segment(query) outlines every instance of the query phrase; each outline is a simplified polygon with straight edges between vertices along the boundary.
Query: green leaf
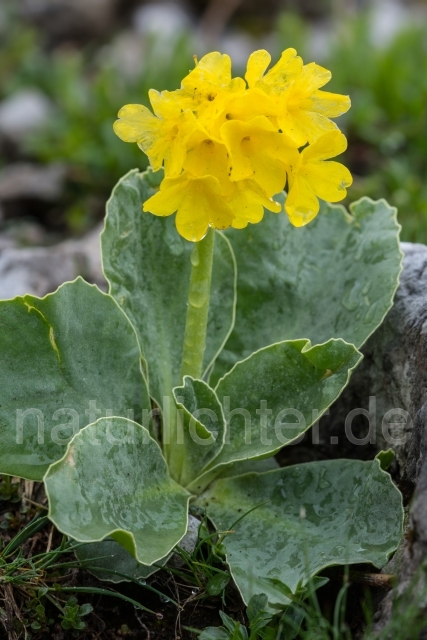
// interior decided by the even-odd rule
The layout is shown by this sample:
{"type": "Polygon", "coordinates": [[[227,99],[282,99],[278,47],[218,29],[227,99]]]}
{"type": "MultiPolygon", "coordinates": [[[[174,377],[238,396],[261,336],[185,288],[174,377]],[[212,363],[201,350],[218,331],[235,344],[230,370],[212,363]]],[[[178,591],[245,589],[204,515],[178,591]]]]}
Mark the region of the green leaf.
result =
{"type": "Polygon", "coordinates": [[[182,412],[182,448],[184,452],[183,463],[180,479],[180,484],[187,486],[201,475],[206,467],[212,462],[221,450],[224,444],[225,422],[221,405],[214,391],[204,382],[200,380],[195,380],[189,376],[185,376],[183,386],[174,388],[173,392],[178,409],[182,412]]]}
{"type": "Polygon", "coordinates": [[[222,611],[220,611],[219,614],[224,625],[224,626],[230,634],[230,640],[248,640],[247,629],[239,622],[234,620],[229,616],[222,611]]]}
{"type": "Polygon", "coordinates": [[[266,627],[272,618],[271,612],[266,611],[268,604],[268,597],[264,594],[257,594],[252,596],[248,604],[247,611],[247,615],[249,622],[250,636],[250,640],[255,639],[259,637],[259,632],[266,627]]]}
{"type": "Polygon", "coordinates": [[[261,594],[256,594],[252,596],[248,604],[247,611],[247,616],[249,621],[251,625],[256,622],[259,617],[265,613],[265,609],[268,603],[268,597],[263,593],[261,594]]]}
{"type": "Polygon", "coordinates": [[[341,338],[359,348],[380,324],[391,307],[401,269],[402,254],[399,243],[399,225],[396,218],[396,211],[383,200],[374,202],[366,197],[350,206],[351,215],[341,206],[324,204],[317,218],[306,227],[294,228],[285,215],[266,212],[262,224],[250,225],[245,229],[226,231],[236,255],[238,274],[238,294],[235,327],[215,367],[212,384],[237,361],[241,360],[260,348],[284,340],[307,338],[314,344],[320,344],[332,338],[341,338]]]}
{"type": "Polygon", "coordinates": [[[230,640],[230,634],[225,628],[221,627],[209,627],[202,631],[199,637],[199,640],[230,640]]]}
{"type": "MultiPolygon", "coordinates": [[[[75,555],[84,568],[100,580],[118,583],[125,581],[138,580],[144,580],[158,570],[159,566],[148,566],[140,563],[116,541],[107,539],[103,541],[79,545],[75,550],[75,555]]],[[[155,565],[164,565],[170,556],[169,554],[159,561],[155,565]]]]}
{"type": "Polygon", "coordinates": [[[395,453],[392,448],[387,450],[383,450],[379,452],[376,456],[376,459],[378,459],[382,469],[386,471],[387,471],[393,462],[395,458],[395,453]]]}
{"type": "Polygon", "coordinates": [[[49,465],[63,456],[71,436],[81,428],[105,415],[129,416],[141,423],[143,410],[151,406],[141,368],[141,355],[135,331],[123,312],[112,298],[79,278],[73,282],[64,284],[56,292],[41,299],[29,295],[0,303],[0,466],[0,472],[40,481],[49,465]]]}
{"type": "Polygon", "coordinates": [[[83,617],[87,615],[93,611],[93,607],[91,604],[87,603],[82,605],[81,605],[79,609],[79,614],[82,618],[83,617]]]}
{"type": "Polygon", "coordinates": [[[50,506],[49,517],[59,530],[80,542],[95,542],[110,537],[119,543],[142,564],[151,565],[165,557],[187,532],[187,510],[190,494],[171,479],[159,447],[145,428],[127,419],[114,417],[101,419],[83,429],[72,440],[64,457],[49,468],[44,480],[50,506]]]}
{"type": "Polygon", "coordinates": [[[206,585],[206,593],[211,596],[217,596],[221,594],[227,586],[230,581],[230,577],[228,574],[218,573],[209,579],[206,585]]]}
{"type": "Polygon", "coordinates": [[[265,593],[274,608],[290,603],[285,590],[276,587],[283,582],[293,593],[313,576],[328,566],[369,562],[378,567],[383,566],[398,545],[402,535],[403,525],[402,497],[387,473],[382,470],[378,461],[330,460],[293,466],[262,474],[255,473],[216,481],[198,501],[198,505],[204,507],[219,531],[234,528],[235,533],[227,535],[223,541],[232,575],[246,604],[254,594],[265,593]]]}
{"type": "MultiPolygon", "coordinates": [[[[133,170],[123,177],[116,186],[108,203],[104,230],[101,237],[104,272],[110,286],[110,291],[136,328],[145,357],[148,363],[150,393],[161,407],[163,396],[171,397],[172,387],[181,384],[180,374],[191,266],[190,257],[193,245],[180,237],[175,228],[173,216],[163,218],[142,212],[142,203],[153,194],[163,175],[161,171],[155,174],[149,171],[144,173],[133,170]]],[[[213,361],[227,339],[234,323],[236,270],[234,256],[229,242],[223,234],[216,232],[210,307],[208,321],[208,335],[205,356],[205,368],[209,369],[213,361]]]]}
{"type": "Polygon", "coordinates": [[[207,469],[211,469],[241,460],[271,456],[285,445],[295,440],[311,426],[335,400],[347,384],[352,371],[363,357],[354,347],[341,340],[331,340],[325,344],[312,347],[308,340],[295,340],[275,344],[260,350],[245,360],[236,364],[233,369],[220,380],[216,388],[216,393],[222,404],[227,425],[226,443],[219,454],[207,469]]]}

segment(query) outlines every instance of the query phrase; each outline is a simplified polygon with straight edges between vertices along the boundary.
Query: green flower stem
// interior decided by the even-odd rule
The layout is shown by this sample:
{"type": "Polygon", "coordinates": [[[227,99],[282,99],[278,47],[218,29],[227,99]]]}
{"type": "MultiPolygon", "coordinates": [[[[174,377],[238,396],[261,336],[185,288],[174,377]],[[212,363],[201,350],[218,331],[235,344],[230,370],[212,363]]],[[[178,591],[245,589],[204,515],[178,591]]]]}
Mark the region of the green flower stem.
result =
{"type": "MultiPolygon", "coordinates": [[[[212,228],[202,240],[195,244],[191,256],[192,267],[191,271],[186,322],[184,339],[181,374],[182,378],[186,375],[201,379],[203,371],[203,362],[206,343],[207,325],[210,295],[215,232],[212,228]]],[[[172,478],[179,481],[181,475],[185,457],[184,445],[182,437],[182,427],[179,423],[179,413],[172,397],[164,419],[163,449],[172,478]]]]}
{"type": "Polygon", "coordinates": [[[214,229],[209,229],[208,233],[202,240],[195,244],[191,255],[192,269],[191,273],[186,322],[181,373],[182,377],[189,375],[195,378],[201,378],[203,371],[203,361],[206,343],[207,326],[211,284],[212,269],[215,233],[214,229]]]}

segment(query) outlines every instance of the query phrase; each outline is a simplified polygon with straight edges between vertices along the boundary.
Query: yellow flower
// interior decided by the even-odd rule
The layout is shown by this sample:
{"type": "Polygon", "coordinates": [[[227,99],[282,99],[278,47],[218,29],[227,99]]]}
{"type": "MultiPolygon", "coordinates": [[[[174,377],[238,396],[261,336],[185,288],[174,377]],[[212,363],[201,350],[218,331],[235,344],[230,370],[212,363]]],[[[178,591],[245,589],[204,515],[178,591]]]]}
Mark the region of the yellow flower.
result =
{"type": "Polygon", "coordinates": [[[265,116],[260,116],[247,122],[232,120],[225,123],[221,128],[221,135],[227,146],[230,156],[230,179],[234,181],[245,180],[252,178],[264,189],[265,193],[271,197],[284,189],[287,175],[298,160],[298,151],[290,145],[285,135],[277,130],[265,116]]]}
{"type": "Polygon", "coordinates": [[[255,88],[260,89],[269,94],[278,95],[288,86],[289,82],[293,80],[301,72],[303,65],[302,59],[298,56],[295,49],[289,48],[283,52],[279,61],[265,75],[265,72],[271,60],[270,54],[264,50],[255,51],[249,58],[245,75],[249,88],[255,88]]]}
{"type": "Polygon", "coordinates": [[[221,194],[221,186],[217,178],[212,176],[196,177],[184,171],[180,176],[173,178],[166,178],[162,181],[159,192],[154,195],[145,202],[143,206],[144,211],[148,211],[158,216],[167,216],[177,212],[176,219],[176,227],[181,236],[190,241],[198,241],[205,236],[210,226],[217,229],[225,229],[231,226],[234,217],[231,209],[221,194]]]}
{"type": "Polygon", "coordinates": [[[189,241],[201,240],[209,228],[225,229],[231,226],[238,229],[261,222],[265,208],[278,213],[282,207],[272,198],[287,186],[289,191],[286,210],[292,223],[300,227],[313,218],[319,210],[318,197],[337,202],[344,197],[352,178],[343,164],[327,161],[344,150],[346,140],[331,119],[345,112],[350,106],[349,98],[319,90],[330,80],[330,72],[313,63],[305,65],[294,49],[287,49],[276,64],[267,70],[272,58],[265,50],[255,51],[249,58],[245,78],[232,78],[230,57],[214,52],[203,57],[182,81],[181,88],[171,92],[150,90],[149,95],[154,114],[143,105],[127,105],[120,110],[114,129],[119,137],[128,142],[136,142],[147,155],[154,170],[164,167],[165,177],[158,192],[144,203],[144,210],[160,217],[176,213],[176,225],[179,233],[189,241]]]}
{"type": "Polygon", "coordinates": [[[191,111],[182,112],[179,104],[169,92],[159,93],[150,89],[149,96],[155,115],[145,106],[136,104],[130,104],[123,107],[118,114],[119,119],[113,125],[115,133],[125,142],[137,142],[138,146],[146,153],[154,171],[160,170],[164,162],[166,176],[178,176],[182,169],[186,152],[186,144],[190,136],[197,127],[197,122],[191,111]]]}
{"type": "Polygon", "coordinates": [[[216,51],[204,56],[197,65],[182,81],[181,89],[177,90],[176,94],[182,109],[190,109],[207,127],[221,110],[229,99],[240,93],[244,93],[246,88],[244,80],[240,78],[231,78],[231,58],[227,55],[222,55],[216,51]]]}
{"type": "Polygon", "coordinates": [[[331,72],[314,63],[303,66],[301,58],[297,56],[295,49],[288,49],[282,53],[281,60],[264,75],[264,73],[270,62],[271,58],[267,51],[263,50],[256,51],[250,56],[245,77],[250,87],[260,90],[277,99],[276,111],[278,126],[293,140],[297,147],[313,142],[326,132],[338,128],[329,118],[337,117],[348,111],[351,103],[349,97],[318,90],[331,80],[331,72]]]}
{"type": "Polygon", "coordinates": [[[307,142],[312,143],[325,133],[332,130],[337,130],[337,125],[330,120],[331,117],[337,117],[346,112],[350,107],[350,97],[318,90],[330,80],[331,76],[330,72],[314,63],[303,66],[302,71],[289,85],[279,98],[279,106],[278,121],[279,127],[286,131],[298,147],[302,146],[307,142]]]}
{"type": "Polygon", "coordinates": [[[346,190],[352,183],[352,176],[345,166],[337,162],[327,160],[342,153],[347,147],[346,137],[340,131],[333,131],[324,135],[313,144],[305,148],[300,155],[299,162],[290,178],[290,188],[285,205],[285,209],[292,224],[298,227],[303,226],[312,220],[317,214],[319,210],[319,203],[318,198],[332,202],[341,201],[346,195],[346,190]]]}

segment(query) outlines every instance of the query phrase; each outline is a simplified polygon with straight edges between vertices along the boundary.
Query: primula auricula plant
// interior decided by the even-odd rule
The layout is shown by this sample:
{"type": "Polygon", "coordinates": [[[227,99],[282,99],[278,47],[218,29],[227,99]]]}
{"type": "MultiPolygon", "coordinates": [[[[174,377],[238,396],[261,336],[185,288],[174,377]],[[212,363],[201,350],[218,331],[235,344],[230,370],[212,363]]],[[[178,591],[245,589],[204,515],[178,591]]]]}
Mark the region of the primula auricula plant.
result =
{"type": "Polygon", "coordinates": [[[273,454],[300,439],[339,396],[362,357],[358,350],[379,325],[392,304],[401,267],[397,213],[384,202],[363,199],[346,209],[317,200],[340,201],[352,179],[346,168],[330,159],[345,149],[345,138],[330,119],[349,109],[349,98],[319,91],[331,74],[313,63],[306,65],[289,49],[268,72],[269,54],[261,50],[250,56],[245,80],[231,77],[231,59],[216,52],[201,59],[175,92],[149,93],[155,115],[139,104],[122,108],[114,129],[123,140],[140,144],[153,167],[143,174],[133,169],[118,182],[110,198],[101,242],[104,272],[110,289],[107,294],[78,278],[42,299],[29,295],[0,303],[0,472],[45,482],[51,520],[65,533],[82,543],[77,553],[99,571],[99,576],[117,581],[119,576],[146,577],[163,565],[187,531],[188,509],[206,513],[213,527],[230,533],[222,539],[230,571],[246,603],[255,594],[266,594],[272,612],[289,604],[291,596],[327,565],[369,562],[382,567],[400,542],[403,516],[401,496],[383,467],[384,455],[371,461],[335,460],[278,467],[273,454]]]}

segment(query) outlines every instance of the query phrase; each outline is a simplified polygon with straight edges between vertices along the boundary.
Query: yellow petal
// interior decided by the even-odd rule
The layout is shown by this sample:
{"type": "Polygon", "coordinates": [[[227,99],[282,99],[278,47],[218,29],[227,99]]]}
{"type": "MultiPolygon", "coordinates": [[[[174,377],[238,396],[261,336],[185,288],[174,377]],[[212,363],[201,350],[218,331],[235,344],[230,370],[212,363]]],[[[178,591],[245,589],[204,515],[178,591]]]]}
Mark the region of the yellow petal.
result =
{"type": "Polygon", "coordinates": [[[313,111],[330,118],[338,117],[349,110],[351,106],[351,102],[349,96],[323,91],[316,91],[304,102],[303,107],[308,111],[313,111]]]}
{"type": "MultiPolygon", "coordinates": [[[[305,141],[298,146],[301,146],[307,142],[311,145],[319,139],[319,138],[332,131],[339,131],[337,125],[332,121],[320,114],[302,110],[288,115],[293,122],[294,129],[300,131],[305,141]]],[[[285,126],[282,118],[279,118],[279,122],[281,127],[285,126]]]]}
{"type": "Polygon", "coordinates": [[[281,211],[282,208],[280,204],[267,197],[266,193],[262,189],[254,180],[246,180],[233,183],[234,188],[233,195],[226,199],[235,216],[232,225],[235,228],[245,228],[248,223],[256,224],[262,220],[264,213],[264,208],[277,213],[281,211]]]}
{"type": "Polygon", "coordinates": [[[159,192],[154,195],[145,202],[143,207],[144,211],[148,211],[158,216],[167,216],[177,211],[176,226],[179,233],[186,239],[193,242],[201,240],[207,232],[209,226],[219,229],[224,229],[230,227],[234,216],[229,206],[220,194],[220,185],[217,179],[211,176],[199,178],[191,176],[187,171],[176,178],[165,178],[161,183],[159,192]]]}
{"type": "Polygon", "coordinates": [[[233,121],[226,122],[221,129],[221,135],[226,145],[230,155],[231,167],[230,177],[232,181],[244,180],[250,178],[254,178],[266,193],[269,198],[281,191],[285,187],[287,173],[291,171],[298,160],[298,153],[295,147],[291,147],[289,141],[284,134],[279,133],[268,119],[264,117],[259,117],[247,122],[233,121]]]}
{"type": "MultiPolygon", "coordinates": [[[[178,136],[171,136],[165,146],[166,148],[162,149],[163,153],[165,176],[171,178],[179,176],[183,167],[186,155],[185,137],[177,135],[178,136]]],[[[154,170],[152,154],[150,157],[150,163],[154,170]]]]}
{"type": "Polygon", "coordinates": [[[250,88],[255,87],[257,83],[261,80],[265,72],[271,61],[271,57],[269,53],[265,50],[258,50],[251,54],[248,60],[246,73],[245,78],[250,88]]]}
{"type": "Polygon", "coordinates": [[[213,52],[206,55],[198,62],[196,67],[183,79],[181,84],[182,88],[194,93],[208,93],[215,89],[229,85],[231,81],[231,58],[227,55],[223,55],[218,52],[213,52]]]}
{"type": "Polygon", "coordinates": [[[264,90],[268,89],[276,93],[280,93],[291,80],[298,76],[303,67],[302,59],[298,56],[296,50],[292,48],[289,48],[282,52],[280,60],[271,68],[263,78],[261,84],[264,90]]]}
{"type": "Polygon", "coordinates": [[[157,216],[167,216],[173,214],[179,207],[185,194],[185,191],[189,181],[187,175],[183,174],[177,178],[166,178],[162,181],[159,191],[144,202],[143,211],[152,213],[157,216]]]}
{"type": "Polygon", "coordinates": [[[242,139],[248,136],[248,130],[246,124],[239,121],[233,120],[225,123],[221,128],[221,137],[224,141],[230,155],[231,168],[231,180],[240,180],[252,177],[253,171],[250,159],[244,152],[242,145],[242,139]]]}
{"type": "MultiPolygon", "coordinates": [[[[271,212],[278,213],[282,211],[282,205],[270,198],[258,184],[255,180],[247,180],[249,181],[244,181],[243,186],[247,193],[248,198],[259,203],[265,208],[271,212]]],[[[235,183],[238,185],[240,183],[235,183]]]]}
{"type": "Polygon", "coordinates": [[[195,176],[200,177],[210,175],[216,177],[220,184],[222,193],[225,194],[229,189],[230,182],[229,177],[229,157],[225,145],[219,143],[208,138],[205,138],[190,148],[187,153],[184,165],[184,169],[188,171],[195,176]]]}
{"type": "Polygon", "coordinates": [[[143,210],[148,211],[156,216],[169,216],[177,210],[181,203],[186,191],[189,181],[188,176],[184,173],[176,178],[164,178],[160,185],[160,190],[144,202],[143,210]]]}
{"type": "Polygon", "coordinates": [[[259,184],[269,197],[271,197],[279,193],[285,188],[287,175],[290,170],[289,165],[285,162],[286,158],[279,160],[275,155],[266,153],[263,156],[257,153],[252,156],[253,178],[259,184]]]}
{"type": "Polygon", "coordinates": [[[347,193],[346,190],[352,183],[352,177],[350,172],[345,166],[340,163],[332,161],[312,162],[306,164],[302,169],[302,174],[306,179],[317,196],[326,201],[333,202],[337,202],[345,198],[347,193]]]}
{"type": "Polygon", "coordinates": [[[175,119],[179,117],[181,111],[181,107],[179,102],[179,98],[175,92],[166,91],[160,92],[153,89],[150,89],[148,93],[151,105],[156,116],[166,119],[175,119]]]}
{"type": "Polygon", "coordinates": [[[114,122],[113,127],[114,131],[119,138],[126,142],[138,142],[145,134],[147,130],[155,130],[159,123],[157,118],[153,115],[149,109],[142,105],[136,104],[128,104],[121,108],[118,114],[119,119],[114,122]]]}
{"type": "Polygon", "coordinates": [[[185,194],[178,209],[176,220],[176,226],[178,231],[185,239],[195,242],[201,240],[207,232],[209,226],[219,229],[225,229],[231,226],[233,219],[233,213],[228,205],[220,194],[220,186],[218,181],[214,178],[210,176],[200,178],[190,179],[185,189],[185,194]]]}
{"type": "Polygon", "coordinates": [[[150,161],[150,163],[154,171],[158,170],[163,166],[163,161],[168,154],[171,143],[177,136],[179,132],[178,126],[172,122],[159,120],[150,127],[147,127],[138,142],[140,149],[146,153],[150,161]]]}
{"type": "Polygon", "coordinates": [[[224,108],[212,125],[211,130],[216,137],[220,137],[220,130],[222,125],[227,121],[234,120],[247,121],[260,116],[266,116],[274,119],[278,113],[278,106],[277,101],[260,90],[254,89],[249,89],[235,96],[229,94],[230,98],[224,103],[224,108]]]}
{"type": "Polygon", "coordinates": [[[285,210],[292,224],[297,227],[303,227],[316,217],[319,210],[319,202],[313,190],[304,177],[297,175],[293,180],[292,185],[289,191],[285,204],[285,210]]]}
{"type": "Polygon", "coordinates": [[[298,86],[298,91],[306,95],[310,95],[315,91],[329,82],[332,76],[330,71],[314,63],[309,63],[302,68],[301,72],[296,79],[294,83],[298,86]]]}
{"type": "Polygon", "coordinates": [[[337,129],[323,135],[314,143],[310,145],[302,151],[303,161],[305,162],[321,160],[327,160],[336,156],[344,152],[347,147],[347,141],[345,136],[337,129]]]}
{"type": "Polygon", "coordinates": [[[293,113],[289,113],[286,109],[277,117],[278,125],[281,130],[286,132],[286,134],[297,148],[304,146],[307,143],[308,139],[306,128],[303,123],[300,122],[299,113],[297,117],[293,113]]]}
{"type": "Polygon", "coordinates": [[[202,57],[197,66],[200,70],[205,71],[215,76],[219,84],[224,85],[230,83],[231,79],[231,65],[232,65],[230,57],[226,54],[222,54],[218,52],[211,52],[202,57]]]}
{"type": "MultiPolygon", "coordinates": [[[[189,110],[180,114],[179,118],[175,120],[163,121],[166,123],[162,132],[161,146],[158,152],[163,154],[165,171],[166,177],[174,177],[179,175],[183,167],[186,154],[188,141],[198,128],[198,123],[195,117],[189,110]]],[[[153,167],[153,160],[150,154],[151,150],[147,150],[146,152],[153,167]]]]}

